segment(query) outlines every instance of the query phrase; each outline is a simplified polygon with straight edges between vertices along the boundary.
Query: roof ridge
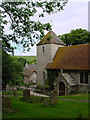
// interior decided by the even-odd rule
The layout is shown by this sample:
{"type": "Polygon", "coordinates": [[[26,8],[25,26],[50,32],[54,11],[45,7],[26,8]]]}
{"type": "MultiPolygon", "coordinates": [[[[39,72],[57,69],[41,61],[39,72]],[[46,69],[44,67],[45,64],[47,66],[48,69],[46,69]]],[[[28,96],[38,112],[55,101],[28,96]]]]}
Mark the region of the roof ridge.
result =
{"type": "Polygon", "coordinates": [[[39,43],[36,44],[38,45],[49,44],[53,44],[66,45],[53,31],[49,31],[39,43]]]}

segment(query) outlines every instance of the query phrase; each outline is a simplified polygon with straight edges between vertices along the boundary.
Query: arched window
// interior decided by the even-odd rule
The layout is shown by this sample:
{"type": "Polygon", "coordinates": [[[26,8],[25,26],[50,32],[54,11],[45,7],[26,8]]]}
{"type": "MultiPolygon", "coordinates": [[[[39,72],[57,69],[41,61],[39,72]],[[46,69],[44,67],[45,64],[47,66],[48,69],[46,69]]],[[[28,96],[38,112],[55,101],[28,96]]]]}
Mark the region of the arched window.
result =
{"type": "Polygon", "coordinates": [[[45,50],[44,46],[43,45],[43,54],[45,50]]]}

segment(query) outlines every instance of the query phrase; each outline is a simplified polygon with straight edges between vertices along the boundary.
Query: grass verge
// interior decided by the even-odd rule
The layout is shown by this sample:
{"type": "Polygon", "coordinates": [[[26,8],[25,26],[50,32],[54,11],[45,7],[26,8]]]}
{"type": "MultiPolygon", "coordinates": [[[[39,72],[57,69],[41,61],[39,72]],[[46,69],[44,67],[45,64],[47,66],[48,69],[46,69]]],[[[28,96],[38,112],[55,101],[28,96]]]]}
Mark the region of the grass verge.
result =
{"type": "Polygon", "coordinates": [[[65,96],[58,96],[59,99],[69,99],[82,100],[88,100],[90,95],[90,94],[86,93],[77,93],[79,94],[65,96]]]}
{"type": "Polygon", "coordinates": [[[58,99],[58,105],[54,106],[52,106],[44,107],[42,103],[27,103],[20,100],[20,97],[16,98],[15,97],[11,97],[12,101],[12,106],[18,111],[14,113],[7,114],[3,112],[3,118],[77,118],[81,115],[84,118],[88,118],[88,104],[87,102],[73,101],[59,101],[58,99]]]}

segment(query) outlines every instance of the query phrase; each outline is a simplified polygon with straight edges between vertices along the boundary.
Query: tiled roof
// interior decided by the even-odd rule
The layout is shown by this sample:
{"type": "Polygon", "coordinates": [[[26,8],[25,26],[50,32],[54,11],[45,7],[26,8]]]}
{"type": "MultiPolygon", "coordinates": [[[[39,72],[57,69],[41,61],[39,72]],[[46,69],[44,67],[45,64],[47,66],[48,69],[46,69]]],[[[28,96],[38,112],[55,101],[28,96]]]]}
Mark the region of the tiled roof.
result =
{"type": "Polygon", "coordinates": [[[90,44],[82,44],[80,45],[76,45],[64,47],[60,47],[57,52],[52,63],[49,63],[46,68],[47,69],[58,69],[73,70],[90,70],[90,44]]]}
{"type": "Polygon", "coordinates": [[[27,65],[28,67],[29,68],[25,67],[24,68],[25,73],[23,73],[27,76],[30,76],[32,73],[37,71],[37,65],[31,64],[33,65],[27,65]]]}
{"type": "Polygon", "coordinates": [[[30,65],[26,64],[28,65],[24,67],[24,70],[28,69],[33,70],[33,69],[37,70],[37,65],[34,64],[30,65]]]}
{"type": "Polygon", "coordinates": [[[33,65],[28,65],[30,69],[33,69],[31,70],[36,69],[37,69],[37,65],[31,64],[33,65]]]}
{"type": "Polygon", "coordinates": [[[49,44],[53,44],[66,45],[53,31],[49,31],[45,36],[37,45],[49,44]]]}

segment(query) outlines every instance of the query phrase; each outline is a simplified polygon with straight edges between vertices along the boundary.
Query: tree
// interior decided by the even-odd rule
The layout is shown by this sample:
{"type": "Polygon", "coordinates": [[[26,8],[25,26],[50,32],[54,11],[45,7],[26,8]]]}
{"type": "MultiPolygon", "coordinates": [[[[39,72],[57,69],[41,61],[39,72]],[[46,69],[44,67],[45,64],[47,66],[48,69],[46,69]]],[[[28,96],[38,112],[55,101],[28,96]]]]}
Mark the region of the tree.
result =
{"type": "Polygon", "coordinates": [[[20,62],[25,68],[25,64],[28,63],[29,65],[29,61],[28,61],[24,58],[20,58],[22,57],[18,58],[18,62],[20,62]]]}
{"type": "Polygon", "coordinates": [[[62,42],[65,42],[67,46],[70,45],[75,45],[82,44],[89,43],[90,39],[89,41],[90,32],[85,29],[83,29],[79,28],[81,29],[71,30],[70,33],[62,34],[64,35],[59,35],[60,39],[64,41],[62,42]]]}
{"type": "Polygon", "coordinates": [[[18,85],[20,84],[23,78],[23,68],[22,64],[17,61],[18,60],[14,58],[8,54],[4,51],[2,51],[2,88],[5,89],[7,83],[12,83],[18,85]]]}
{"type": "Polygon", "coordinates": [[[44,30],[48,30],[47,31],[51,30],[51,26],[50,23],[46,23],[44,24],[39,21],[36,21],[32,20],[33,15],[34,17],[39,10],[39,14],[38,15],[39,17],[43,17],[47,14],[53,14],[64,9],[64,7],[66,4],[68,0],[39,0],[30,0],[30,2],[26,0],[22,1],[18,0],[18,2],[5,2],[5,1],[0,5],[1,19],[2,17],[0,26],[2,37],[2,45],[3,49],[7,51],[12,52],[13,49],[17,47],[11,47],[11,42],[15,43],[16,44],[22,44],[24,49],[25,51],[25,49],[29,51],[30,49],[29,45],[33,46],[35,43],[35,39],[41,39],[44,35],[44,30]],[[4,31],[5,26],[3,26],[8,24],[9,22],[10,26],[10,30],[12,30],[13,31],[9,34],[5,34],[4,31]],[[9,17],[9,20],[7,20],[7,17],[9,17]]]}

